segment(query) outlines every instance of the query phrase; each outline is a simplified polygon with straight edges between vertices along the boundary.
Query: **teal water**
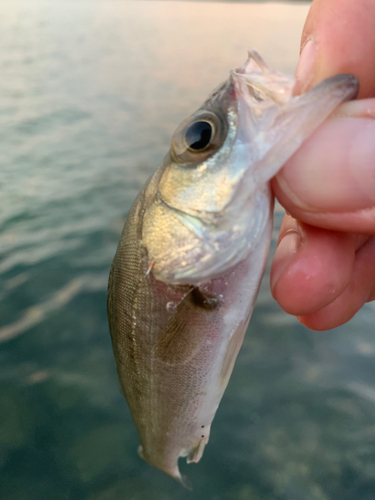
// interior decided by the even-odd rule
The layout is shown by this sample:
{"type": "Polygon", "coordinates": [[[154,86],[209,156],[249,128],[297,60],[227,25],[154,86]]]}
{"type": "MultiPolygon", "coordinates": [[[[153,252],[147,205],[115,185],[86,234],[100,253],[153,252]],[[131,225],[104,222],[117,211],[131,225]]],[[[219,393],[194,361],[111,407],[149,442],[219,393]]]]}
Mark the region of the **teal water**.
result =
{"type": "MultiPolygon", "coordinates": [[[[247,48],[255,48],[276,68],[291,73],[297,60],[299,37],[308,6],[300,4],[249,4],[154,2],[33,0],[0,3],[0,194],[0,498],[6,500],[151,500],[155,499],[268,500],[371,500],[375,499],[375,374],[374,305],[368,305],[347,325],[326,333],[312,333],[281,311],[270,295],[267,271],[250,327],[229,385],[214,422],[210,442],[199,465],[181,466],[194,485],[192,493],[137,458],[138,438],[128,410],[118,388],[106,316],[106,286],[108,273],[126,214],[138,190],[166,152],[172,132],[181,120],[197,108],[215,86],[225,79],[229,69],[244,62],[247,48]]],[[[281,209],[275,215],[276,228],[281,222],[281,209]]]]}

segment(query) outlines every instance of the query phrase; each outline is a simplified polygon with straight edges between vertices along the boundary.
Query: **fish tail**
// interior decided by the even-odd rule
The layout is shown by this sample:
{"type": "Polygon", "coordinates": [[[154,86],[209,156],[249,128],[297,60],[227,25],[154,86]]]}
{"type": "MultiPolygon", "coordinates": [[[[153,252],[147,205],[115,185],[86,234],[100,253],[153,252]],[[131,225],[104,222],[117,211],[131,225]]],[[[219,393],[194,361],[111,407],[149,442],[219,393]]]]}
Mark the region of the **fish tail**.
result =
{"type": "Polygon", "coordinates": [[[175,465],[170,467],[163,466],[152,462],[146,458],[142,445],[140,445],[137,450],[140,457],[148,463],[158,468],[170,476],[178,482],[185,488],[192,491],[192,485],[190,480],[186,476],[182,476],[179,470],[177,460],[175,465]]]}
{"type": "Polygon", "coordinates": [[[189,478],[180,474],[178,467],[177,466],[178,475],[173,475],[172,477],[177,481],[185,488],[190,491],[193,489],[192,486],[192,484],[189,478]]]}

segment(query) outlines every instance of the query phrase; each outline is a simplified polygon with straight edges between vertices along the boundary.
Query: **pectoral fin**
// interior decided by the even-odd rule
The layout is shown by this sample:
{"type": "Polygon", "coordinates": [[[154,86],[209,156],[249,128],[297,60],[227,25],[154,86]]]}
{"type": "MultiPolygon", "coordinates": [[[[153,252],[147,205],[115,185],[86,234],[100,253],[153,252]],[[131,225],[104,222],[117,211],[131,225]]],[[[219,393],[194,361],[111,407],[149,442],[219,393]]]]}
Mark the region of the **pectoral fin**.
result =
{"type": "Polygon", "coordinates": [[[196,287],[191,289],[177,306],[163,330],[159,335],[155,347],[155,354],[158,359],[170,365],[187,363],[195,354],[199,349],[203,339],[202,332],[197,328],[192,327],[192,323],[191,318],[196,314],[197,309],[202,310],[202,314],[210,314],[217,306],[217,301],[214,296],[206,294],[196,287]]]}

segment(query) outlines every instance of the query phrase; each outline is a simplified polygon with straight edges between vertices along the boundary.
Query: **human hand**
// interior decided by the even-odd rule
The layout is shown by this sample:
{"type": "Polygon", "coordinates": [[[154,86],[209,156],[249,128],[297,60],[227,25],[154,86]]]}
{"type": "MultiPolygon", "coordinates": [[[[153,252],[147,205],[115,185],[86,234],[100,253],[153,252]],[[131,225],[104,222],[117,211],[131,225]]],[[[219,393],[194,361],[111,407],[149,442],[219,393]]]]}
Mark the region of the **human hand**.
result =
{"type": "Polygon", "coordinates": [[[307,327],[317,330],[327,330],[345,323],[367,302],[375,299],[375,98],[371,98],[375,93],[375,2],[370,0],[314,0],[307,18],[301,41],[302,55],[296,70],[296,92],[303,92],[323,79],[341,73],[354,74],[360,82],[359,100],[343,104],[302,146],[271,182],[275,195],[290,215],[286,215],[281,226],[278,245],[271,269],[271,289],[274,297],[285,311],[296,316],[307,327]]]}

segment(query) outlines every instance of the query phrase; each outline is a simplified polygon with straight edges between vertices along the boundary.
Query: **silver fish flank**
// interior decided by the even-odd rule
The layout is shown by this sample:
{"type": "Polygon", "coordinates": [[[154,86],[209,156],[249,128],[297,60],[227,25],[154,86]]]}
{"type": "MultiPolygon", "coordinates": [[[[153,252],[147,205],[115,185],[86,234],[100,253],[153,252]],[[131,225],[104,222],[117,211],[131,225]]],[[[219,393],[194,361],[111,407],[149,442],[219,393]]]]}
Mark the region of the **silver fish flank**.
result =
{"type": "Polygon", "coordinates": [[[349,75],[339,75],[324,81],[302,96],[292,97],[294,80],[269,68],[255,51],[251,51],[245,64],[239,69],[231,72],[228,80],[218,87],[199,109],[179,126],[173,136],[170,151],[136,198],[126,221],[110,273],[108,297],[108,316],[119,381],[134,419],[141,441],[140,454],[149,463],[183,483],[178,464],[179,457],[187,457],[187,462],[198,462],[209,439],[211,424],[228,382],[253,309],[268,256],[272,227],[273,201],[269,181],[301,144],[341,102],[356,96],[358,89],[357,79],[349,75]]]}

